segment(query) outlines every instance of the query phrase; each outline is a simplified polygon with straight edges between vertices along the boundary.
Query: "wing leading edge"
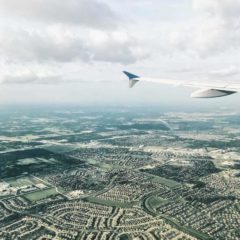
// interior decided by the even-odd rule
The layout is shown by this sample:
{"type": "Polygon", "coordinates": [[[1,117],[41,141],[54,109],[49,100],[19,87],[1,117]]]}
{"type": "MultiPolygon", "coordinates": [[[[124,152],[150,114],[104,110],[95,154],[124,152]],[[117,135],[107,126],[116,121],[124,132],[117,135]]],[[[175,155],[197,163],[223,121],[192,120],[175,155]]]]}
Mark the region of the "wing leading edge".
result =
{"type": "Polygon", "coordinates": [[[205,82],[187,81],[169,79],[165,79],[151,78],[140,77],[134,74],[125,71],[123,72],[129,79],[129,87],[131,88],[137,83],[140,81],[151,82],[169,85],[178,86],[183,86],[201,89],[192,93],[191,96],[193,98],[214,98],[227,96],[236,93],[240,91],[240,84],[238,83],[228,83],[220,81],[219,82],[215,81],[210,83],[205,82]]]}

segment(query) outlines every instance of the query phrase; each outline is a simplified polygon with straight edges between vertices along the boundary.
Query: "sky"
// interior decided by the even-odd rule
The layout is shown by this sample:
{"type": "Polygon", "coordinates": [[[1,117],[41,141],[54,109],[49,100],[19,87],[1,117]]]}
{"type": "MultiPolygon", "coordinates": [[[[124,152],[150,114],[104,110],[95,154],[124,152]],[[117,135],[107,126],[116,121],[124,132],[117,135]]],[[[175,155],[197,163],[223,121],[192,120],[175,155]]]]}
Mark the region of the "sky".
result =
{"type": "Polygon", "coordinates": [[[240,107],[240,94],[221,99],[207,100],[197,100],[189,98],[190,93],[196,89],[189,89],[163,86],[151,83],[138,83],[133,89],[129,89],[127,80],[121,71],[126,70],[141,76],[158,77],[187,80],[206,81],[222,80],[227,81],[240,81],[240,0],[120,0],[70,0],[66,1],[52,0],[0,0],[0,104],[51,104],[108,105],[149,105],[174,104],[198,106],[210,105],[218,107],[223,106],[233,106],[240,107]]]}

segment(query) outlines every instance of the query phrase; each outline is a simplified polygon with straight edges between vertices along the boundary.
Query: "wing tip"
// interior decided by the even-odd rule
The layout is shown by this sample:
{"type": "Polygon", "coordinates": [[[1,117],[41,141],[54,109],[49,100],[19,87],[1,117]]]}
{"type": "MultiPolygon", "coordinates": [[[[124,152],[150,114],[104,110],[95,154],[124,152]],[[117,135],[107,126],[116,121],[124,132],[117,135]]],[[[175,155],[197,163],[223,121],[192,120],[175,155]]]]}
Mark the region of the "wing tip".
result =
{"type": "Polygon", "coordinates": [[[140,78],[140,77],[136,75],[126,71],[123,71],[123,72],[129,79],[129,80],[133,79],[140,78]]]}
{"type": "Polygon", "coordinates": [[[136,75],[126,71],[123,71],[123,72],[129,79],[129,88],[133,88],[133,86],[140,80],[138,80],[140,77],[136,75]]]}

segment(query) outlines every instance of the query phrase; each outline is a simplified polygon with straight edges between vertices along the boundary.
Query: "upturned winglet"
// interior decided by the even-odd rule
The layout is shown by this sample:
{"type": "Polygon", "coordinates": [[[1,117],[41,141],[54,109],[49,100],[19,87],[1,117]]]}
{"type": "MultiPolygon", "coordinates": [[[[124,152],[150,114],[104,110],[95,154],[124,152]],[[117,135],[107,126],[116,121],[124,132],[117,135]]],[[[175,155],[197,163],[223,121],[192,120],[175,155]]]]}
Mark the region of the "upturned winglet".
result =
{"type": "Polygon", "coordinates": [[[123,72],[129,79],[129,87],[131,88],[139,81],[140,77],[131,73],[127,72],[128,71],[123,71],[123,72]]]}

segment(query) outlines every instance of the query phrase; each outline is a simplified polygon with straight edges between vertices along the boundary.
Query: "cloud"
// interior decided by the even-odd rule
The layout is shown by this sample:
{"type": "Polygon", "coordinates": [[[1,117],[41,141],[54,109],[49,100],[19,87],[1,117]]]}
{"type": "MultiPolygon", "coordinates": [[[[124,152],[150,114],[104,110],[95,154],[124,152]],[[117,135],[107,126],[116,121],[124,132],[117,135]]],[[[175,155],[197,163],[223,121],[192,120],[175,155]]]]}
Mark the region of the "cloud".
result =
{"type": "Polygon", "coordinates": [[[14,75],[6,75],[2,77],[1,82],[3,84],[42,84],[57,84],[65,82],[67,82],[60,77],[62,76],[48,76],[40,77],[34,73],[28,73],[30,74],[14,75]]]}
{"type": "Polygon", "coordinates": [[[217,0],[219,1],[211,0],[206,0],[200,1],[194,0],[195,8],[206,11],[210,15],[202,21],[199,27],[195,32],[195,47],[200,46],[199,54],[204,56],[208,56],[212,54],[221,54],[225,52],[231,50],[240,48],[239,40],[240,42],[240,18],[239,14],[240,8],[240,2],[231,0],[217,0]]]}
{"type": "Polygon", "coordinates": [[[165,34],[165,41],[164,43],[165,47],[163,51],[172,54],[179,53],[184,55],[188,55],[192,57],[206,58],[220,55],[240,48],[240,14],[239,16],[240,9],[240,2],[231,0],[193,0],[193,9],[198,17],[198,19],[187,25],[179,30],[174,28],[165,34]]]}
{"type": "Polygon", "coordinates": [[[147,56],[140,48],[136,39],[129,34],[125,28],[120,27],[121,23],[120,19],[116,13],[104,2],[97,0],[71,0],[67,1],[49,0],[0,0],[2,19],[3,21],[0,26],[0,60],[16,63],[22,62],[55,63],[64,63],[77,61],[90,62],[102,62],[126,64],[132,64],[147,56]],[[24,17],[27,21],[21,21],[24,17]]]}
{"type": "Polygon", "coordinates": [[[98,31],[86,31],[75,29],[71,30],[59,27],[55,28],[50,28],[45,31],[20,29],[14,29],[8,28],[0,29],[0,56],[11,62],[32,62],[32,61],[41,63],[48,62],[67,62],[78,61],[80,60],[86,62],[109,62],[127,64],[133,63],[146,56],[136,47],[137,44],[135,40],[125,32],[119,31],[110,32],[98,31]]]}
{"type": "Polygon", "coordinates": [[[208,12],[211,15],[215,17],[218,17],[223,18],[226,20],[233,20],[237,18],[239,19],[240,18],[239,14],[240,8],[240,2],[235,0],[200,0],[202,1],[197,0],[193,0],[193,5],[194,9],[201,10],[208,12]]]}
{"type": "Polygon", "coordinates": [[[23,68],[16,70],[13,72],[1,73],[0,80],[1,83],[4,84],[55,84],[60,83],[64,81],[60,75],[52,74],[54,73],[45,72],[41,71],[35,72],[32,71],[27,68],[23,68]]]}
{"type": "Polygon", "coordinates": [[[52,24],[59,23],[72,24],[90,27],[103,29],[110,28],[112,29],[117,27],[118,22],[118,18],[116,14],[111,9],[108,5],[104,3],[97,0],[70,0],[66,1],[52,0],[0,0],[1,12],[7,16],[15,15],[15,16],[24,18],[28,20],[35,20],[52,24]]]}
{"type": "Polygon", "coordinates": [[[239,77],[240,75],[240,71],[238,66],[234,65],[227,67],[222,69],[210,71],[209,74],[210,77],[226,79],[228,78],[239,77]]]}
{"type": "MultiPolygon", "coordinates": [[[[35,70],[33,71],[27,68],[21,68],[21,70],[13,71],[15,72],[10,72],[3,74],[0,75],[0,83],[6,85],[26,85],[30,84],[39,85],[48,85],[69,84],[82,84],[89,83],[89,80],[80,75],[80,71],[77,73],[81,76],[72,76],[67,74],[61,73],[58,74],[53,72],[45,71],[42,69],[35,70]]],[[[100,83],[107,83],[111,82],[109,80],[105,80],[98,78],[91,80],[91,83],[95,83],[93,84],[100,83]]]]}
{"type": "Polygon", "coordinates": [[[58,40],[56,36],[48,32],[36,31],[30,31],[23,29],[5,29],[7,28],[1,30],[0,41],[0,52],[1,56],[5,56],[7,60],[15,62],[22,61],[33,61],[40,62],[51,61],[55,61],[64,62],[73,60],[78,57],[80,59],[85,60],[89,60],[89,55],[87,51],[83,41],[80,39],[72,38],[65,36],[65,34],[62,35],[63,40],[58,40]]]}

